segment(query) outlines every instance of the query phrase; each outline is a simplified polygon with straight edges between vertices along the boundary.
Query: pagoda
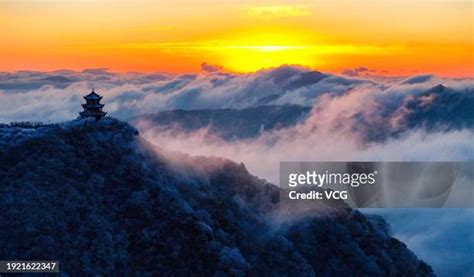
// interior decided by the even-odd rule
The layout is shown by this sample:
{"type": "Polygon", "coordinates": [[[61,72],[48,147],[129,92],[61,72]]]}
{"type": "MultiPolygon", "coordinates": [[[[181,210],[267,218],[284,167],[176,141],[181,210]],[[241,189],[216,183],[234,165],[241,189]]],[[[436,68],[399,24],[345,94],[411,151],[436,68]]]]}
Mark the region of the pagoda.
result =
{"type": "Polygon", "coordinates": [[[83,97],[86,101],[86,103],[81,105],[84,109],[84,111],[79,113],[81,117],[82,118],[93,117],[97,120],[101,119],[102,118],[106,115],[106,112],[103,112],[102,109],[105,105],[100,103],[102,96],[99,95],[92,89],[91,93],[83,97]]]}

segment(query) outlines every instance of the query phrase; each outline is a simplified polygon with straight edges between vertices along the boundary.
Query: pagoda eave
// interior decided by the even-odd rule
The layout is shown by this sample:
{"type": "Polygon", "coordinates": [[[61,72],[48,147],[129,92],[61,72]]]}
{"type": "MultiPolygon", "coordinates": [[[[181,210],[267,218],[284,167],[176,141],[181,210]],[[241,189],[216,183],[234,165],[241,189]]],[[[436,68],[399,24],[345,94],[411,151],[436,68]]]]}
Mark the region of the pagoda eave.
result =
{"type": "Polygon", "coordinates": [[[87,108],[98,108],[100,109],[104,107],[104,104],[89,104],[85,103],[87,104],[81,104],[82,107],[86,109],[87,108]]]}

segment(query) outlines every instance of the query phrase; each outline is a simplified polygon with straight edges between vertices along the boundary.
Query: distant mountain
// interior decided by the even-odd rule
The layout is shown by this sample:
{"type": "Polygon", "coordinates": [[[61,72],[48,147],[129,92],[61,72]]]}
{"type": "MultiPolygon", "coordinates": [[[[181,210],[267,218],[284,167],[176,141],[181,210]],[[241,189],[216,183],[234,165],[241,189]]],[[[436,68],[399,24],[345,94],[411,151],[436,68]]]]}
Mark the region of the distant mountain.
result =
{"type": "Polygon", "coordinates": [[[307,276],[321,275],[352,276],[433,276],[431,268],[408,250],[404,244],[390,236],[389,228],[380,217],[369,217],[348,208],[340,208],[331,213],[322,213],[293,220],[289,218],[277,224],[271,215],[277,211],[279,190],[274,186],[249,174],[244,166],[219,158],[189,157],[178,154],[172,159],[161,152],[157,152],[129,125],[111,118],[106,118],[97,122],[93,120],[77,120],[61,124],[0,126],[0,237],[2,242],[0,257],[5,260],[59,260],[61,272],[76,275],[121,275],[150,274],[174,276],[280,276],[284,275],[307,276]]]}
{"type": "Polygon", "coordinates": [[[474,128],[474,90],[468,90],[458,91],[440,84],[418,95],[412,99],[407,100],[406,107],[414,112],[408,117],[407,124],[407,128],[414,128],[418,126],[423,126],[429,129],[441,128],[448,129],[474,128]]]}
{"type": "Polygon", "coordinates": [[[353,128],[358,131],[369,141],[376,141],[398,136],[408,131],[415,129],[420,129],[430,132],[470,129],[474,129],[474,89],[456,90],[440,84],[417,94],[404,96],[402,100],[389,102],[383,99],[379,99],[377,114],[369,114],[370,118],[361,113],[354,115],[355,124],[353,128]]]}
{"type": "Polygon", "coordinates": [[[302,87],[309,86],[315,84],[328,77],[329,75],[316,71],[305,71],[301,72],[301,68],[288,66],[280,66],[272,71],[269,75],[268,78],[273,80],[276,84],[282,87],[283,91],[294,90],[302,87]]]}
{"type": "Polygon", "coordinates": [[[192,110],[174,110],[145,115],[133,118],[131,122],[138,126],[143,125],[149,130],[176,132],[191,132],[208,127],[208,133],[218,136],[227,140],[252,138],[257,136],[266,131],[280,129],[289,127],[304,121],[311,111],[311,107],[306,107],[294,105],[285,105],[283,106],[259,106],[251,108],[239,109],[192,110]]]}
{"type": "MultiPolygon", "coordinates": [[[[351,118],[341,121],[366,142],[382,141],[391,138],[397,137],[415,129],[419,129],[429,132],[440,132],[474,128],[474,90],[458,90],[440,85],[414,94],[395,94],[374,98],[374,106],[354,114],[351,118]]],[[[310,115],[311,107],[295,105],[263,105],[250,108],[236,109],[173,110],[144,115],[132,118],[130,122],[145,131],[169,132],[177,134],[193,132],[204,128],[210,134],[228,140],[255,138],[265,132],[291,127],[304,122],[310,115]]],[[[339,129],[340,125],[334,123],[334,132],[339,129]]]]}

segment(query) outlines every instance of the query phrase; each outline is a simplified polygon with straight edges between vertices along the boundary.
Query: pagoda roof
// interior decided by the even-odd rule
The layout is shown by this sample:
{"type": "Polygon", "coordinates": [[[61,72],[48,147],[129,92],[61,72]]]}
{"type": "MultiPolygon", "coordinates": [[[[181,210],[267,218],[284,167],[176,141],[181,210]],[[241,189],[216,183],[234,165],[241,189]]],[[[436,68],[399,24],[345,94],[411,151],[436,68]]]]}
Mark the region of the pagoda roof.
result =
{"type": "Polygon", "coordinates": [[[102,98],[103,97],[99,95],[93,90],[87,95],[83,97],[87,100],[101,100],[102,98]]]}
{"type": "Polygon", "coordinates": [[[87,104],[82,104],[82,107],[85,108],[103,108],[104,106],[104,104],[91,104],[85,103],[87,104]]]}

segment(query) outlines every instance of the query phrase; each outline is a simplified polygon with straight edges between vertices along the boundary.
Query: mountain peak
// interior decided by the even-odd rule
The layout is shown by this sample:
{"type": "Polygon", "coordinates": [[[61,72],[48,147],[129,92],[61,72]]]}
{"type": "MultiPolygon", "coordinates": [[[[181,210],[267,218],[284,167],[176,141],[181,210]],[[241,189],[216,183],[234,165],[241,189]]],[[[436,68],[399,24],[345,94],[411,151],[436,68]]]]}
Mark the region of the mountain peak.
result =
{"type": "Polygon", "coordinates": [[[439,84],[435,86],[431,89],[431,91],[440,92],[444,90],[445,89],[447,88],[442,84],[439,84]]]}

